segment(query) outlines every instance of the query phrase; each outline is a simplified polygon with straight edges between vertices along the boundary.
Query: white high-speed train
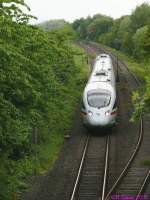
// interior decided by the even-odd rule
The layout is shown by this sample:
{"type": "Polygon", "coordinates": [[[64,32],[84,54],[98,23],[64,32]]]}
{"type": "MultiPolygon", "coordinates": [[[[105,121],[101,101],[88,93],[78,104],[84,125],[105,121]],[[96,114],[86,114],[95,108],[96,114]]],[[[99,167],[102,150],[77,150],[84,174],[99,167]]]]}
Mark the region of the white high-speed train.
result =
{"type": "Polygon", "coordinates": [[[116,94],[116,82],[114,69],[112,63],[112,61],[109,55],[105,54],[101,54],[96,58],[95,62],[91,75],[83,93],[82,110],[81,112],[83,117],[83,122],[86,127],[103,127],[112,126],[117,123],[116,122],[117,115],[116,94]]]}

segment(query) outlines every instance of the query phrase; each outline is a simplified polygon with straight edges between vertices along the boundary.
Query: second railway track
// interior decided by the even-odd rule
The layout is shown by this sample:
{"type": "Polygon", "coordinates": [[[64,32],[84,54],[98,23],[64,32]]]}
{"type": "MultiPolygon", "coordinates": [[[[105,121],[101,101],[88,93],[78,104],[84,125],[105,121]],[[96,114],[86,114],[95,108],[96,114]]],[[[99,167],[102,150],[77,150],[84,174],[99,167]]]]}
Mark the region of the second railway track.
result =
{"type": "MultiPolygon", "coordinates": [[[[136,145],[129,159],[129,160],[123,169],[120,175],[112,185],[109,189],[105,199],[110,199],[112,194],[119,194],[121,199],[121,195],[126,195],[127,197],[134,198],[137,200],[139,200],[142,193],[144,197],[144,191],[148,191],[147,194],[150,195],[149,192],[149,185],[150,171],[146,168],[148,167],[140,167],[137,163],[138,157],[139,155],[140,158],[140,154],[138,155],[138,151],[139,151],[143,136],[143,119],[141,118],[140,122],[140,126],[139,137],[136,145]]],[[[109,53],[112,58],[114,63],[118,65],[119,71],[124,75],[125,81],[130,86],[135,89],[140,86],[140,82],[139,81],[135,76],[122,61],[118,60],[117,64],[117,59],[115,55],[111,53],[109,53]]],[[[103,49],[97,46],[95,47],[89,45],[88,48],[88,53],[91,49],[92,54],[93,52],[100,53],[107,52],[103,49]]]]}

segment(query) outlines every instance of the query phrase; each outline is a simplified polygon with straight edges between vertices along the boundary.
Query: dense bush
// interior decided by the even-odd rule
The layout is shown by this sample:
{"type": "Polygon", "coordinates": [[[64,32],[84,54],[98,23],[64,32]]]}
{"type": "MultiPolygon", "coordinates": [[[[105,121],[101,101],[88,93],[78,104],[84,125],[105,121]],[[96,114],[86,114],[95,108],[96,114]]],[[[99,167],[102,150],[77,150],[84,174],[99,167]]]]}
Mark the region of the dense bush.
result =
{"type": "MultiPolygon", "coordinates": [[[[4,200],[11,199],[14,192],[24,187],[22,180],[28,174],[33,173],[33,154],[35,150],[34,143],[36,131],[38,135],[38,144],[37,150],[43,165],[44,163],[44,154],[39,153],[45,151],[44,148],[51,148],[55,142],[55,146],[62,142],[63,135],[70,127],[74,109],[85,79],[85,71],[83,71],[81,66],[75,63],[75,59],[76,53],[82,56],[83,52],[75,49],[70,40],[75,37],[72,29],[69,25],[60,30],[49,32],[45,32],[37,27],[28,25],[28,20],[32,17],[23,13],[18,5],[26,6],[23,0],[2,0],[0,4],[0,75],[0,161],[0,199],[4,200]]],[[[53,155],[49,151],[47,154],[53,155]]],[[[40,166],[40,159],[38,162],[40,166]]]]}

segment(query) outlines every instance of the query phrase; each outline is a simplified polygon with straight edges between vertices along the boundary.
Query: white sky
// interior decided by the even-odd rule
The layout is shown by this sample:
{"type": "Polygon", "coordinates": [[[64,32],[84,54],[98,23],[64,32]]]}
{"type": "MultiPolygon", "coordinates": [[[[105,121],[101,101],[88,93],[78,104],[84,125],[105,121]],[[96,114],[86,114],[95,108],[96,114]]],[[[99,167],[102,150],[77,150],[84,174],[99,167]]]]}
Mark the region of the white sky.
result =
{"type": "Polygon", "coordinates": [[[123,15],[130,14],[134,10],[136,6],[142,4],[143,2],[147,2],[150,3],[150,0],[24,0],[31,9],[31,14],[39,18],[37,22],[39,22],[51,19],[64,19],[67,21],[71,22],[82,17],[87,17],[88,15],[92,16],[95,14],[99,13],[110,16],[114,18],[117,18],[123,15]]]}

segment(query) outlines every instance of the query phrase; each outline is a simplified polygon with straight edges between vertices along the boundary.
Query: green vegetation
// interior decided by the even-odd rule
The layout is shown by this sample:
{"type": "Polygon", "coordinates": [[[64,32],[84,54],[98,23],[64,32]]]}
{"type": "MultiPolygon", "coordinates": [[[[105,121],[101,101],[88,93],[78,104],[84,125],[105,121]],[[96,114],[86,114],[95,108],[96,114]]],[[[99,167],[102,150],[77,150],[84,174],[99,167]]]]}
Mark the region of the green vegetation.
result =
{"type": "Polygon", "coordinates": [[[118,50],[120,50],[125,53],[132,56],[138,60],[144,60],[149,58],[150,44],[150,7],[148,3],[143,3],[143,4],[139,6],[133,11],[131,15],[126,16],[122,16],[121,18],[114,20],[113,19],[109,17],[104,15],[98,14],[92,17],[87,17],[86,19],[80,18],[82,19],[77,20],[73,23],[73,27],[76,31],[78,33],[78,37],[81,39],[99,42],[102,44],[109,46],[118,50]]]}
{"type": "Polygon", "coordinates": [[[19,7],[24,6],[28,9],[23,0],[1,0],[0,5],[0,69],[0,133],[0,199],[5,200],[11,200],[15,192],[21,191],[27,187],[24,183],[26,175],[32,175],[34,171],[42,173],[52,166],[57,157],[64,139],[64,135],[68,132],[71,126],[74,115],[75,108],[78,103],[87,75],[87,70],[85,53],[75,45],[73,44],[72,40],[75,36],[74,32],[69,25],[65,28],[49,32],[45,32],[34,26],[28,25],[28,21],[33,16],[25,15],[19,7]]]}
{"type": "Polygon", "coordinates": [[[146,166],[150,166],[150,160],[146,160],[142,163],[146,166]]]}
{"type": "Polygon", "coordinates": [[[63,28],[67,25],[67,24],[68,23],[63,20],[49,20],[38,24],[37,26],[40,28],[41,28],[46,31],[57,30],[63,28]]]}
{"type": "Polygon", "coordinates": [[[77,20],[73,23],[73,27],[78,34],[78,38],[88,41],[94,41],[110,47],[115,49],[119,51],[119,55],[131,66],[131,69],[139,75],[140,79],[145,79],[145,86],[141,89],[133,94],[133,102],[135,106],[135,110],[134,114],[133,119],[137,119],[143,112],[150,114],[150,77],[149,73],[150,69],[150,61],[149,57],[150,53],[150,5],[147,3],[143,3],[134,10],[131,15],[123,16],[121,18],[113,20],[113,19],[107,16],[102,15],[98,14],[92,17],[87,17],[86,19],[80,18],[82,19],[77,20]]]}
{"type": "Polygon", "coordinates": [[[120,57],[128,63],[132,70],[138,74],[141,80],[145,77],[145,86],[143,90],[134,93],[133,98],[136,112],[133,117],[138,118],[142,112],[150,113],[150,77],[149,73],[150,65],[149,55],[150,51],[150,6],[146,3],[137,7],[130,16],[124,16],[119,19],[114,20],[110,17],[98,14],[91,18],[77,20],[71,25],[61,20],[47,22],[39,25],[40,27],[28,25],[28,22],[33,16],[25,14],[20,8],[25,7],[29,10],[28,6],[21,0],[0,0],[0,75],[0,156],[0,199],[5,200],[11,200],[17,191],[21,191],[27,188],[25,182],[27,176],[35,173],[45,173],[46,170],[51,168],[58,156],[63,143],[65,134],[69,133],[74,116],[76,105],[78,104],[88,73],[87,58],[85,52],[72,42],[76,38],[95,41],[116,49],[120,57]]]}

